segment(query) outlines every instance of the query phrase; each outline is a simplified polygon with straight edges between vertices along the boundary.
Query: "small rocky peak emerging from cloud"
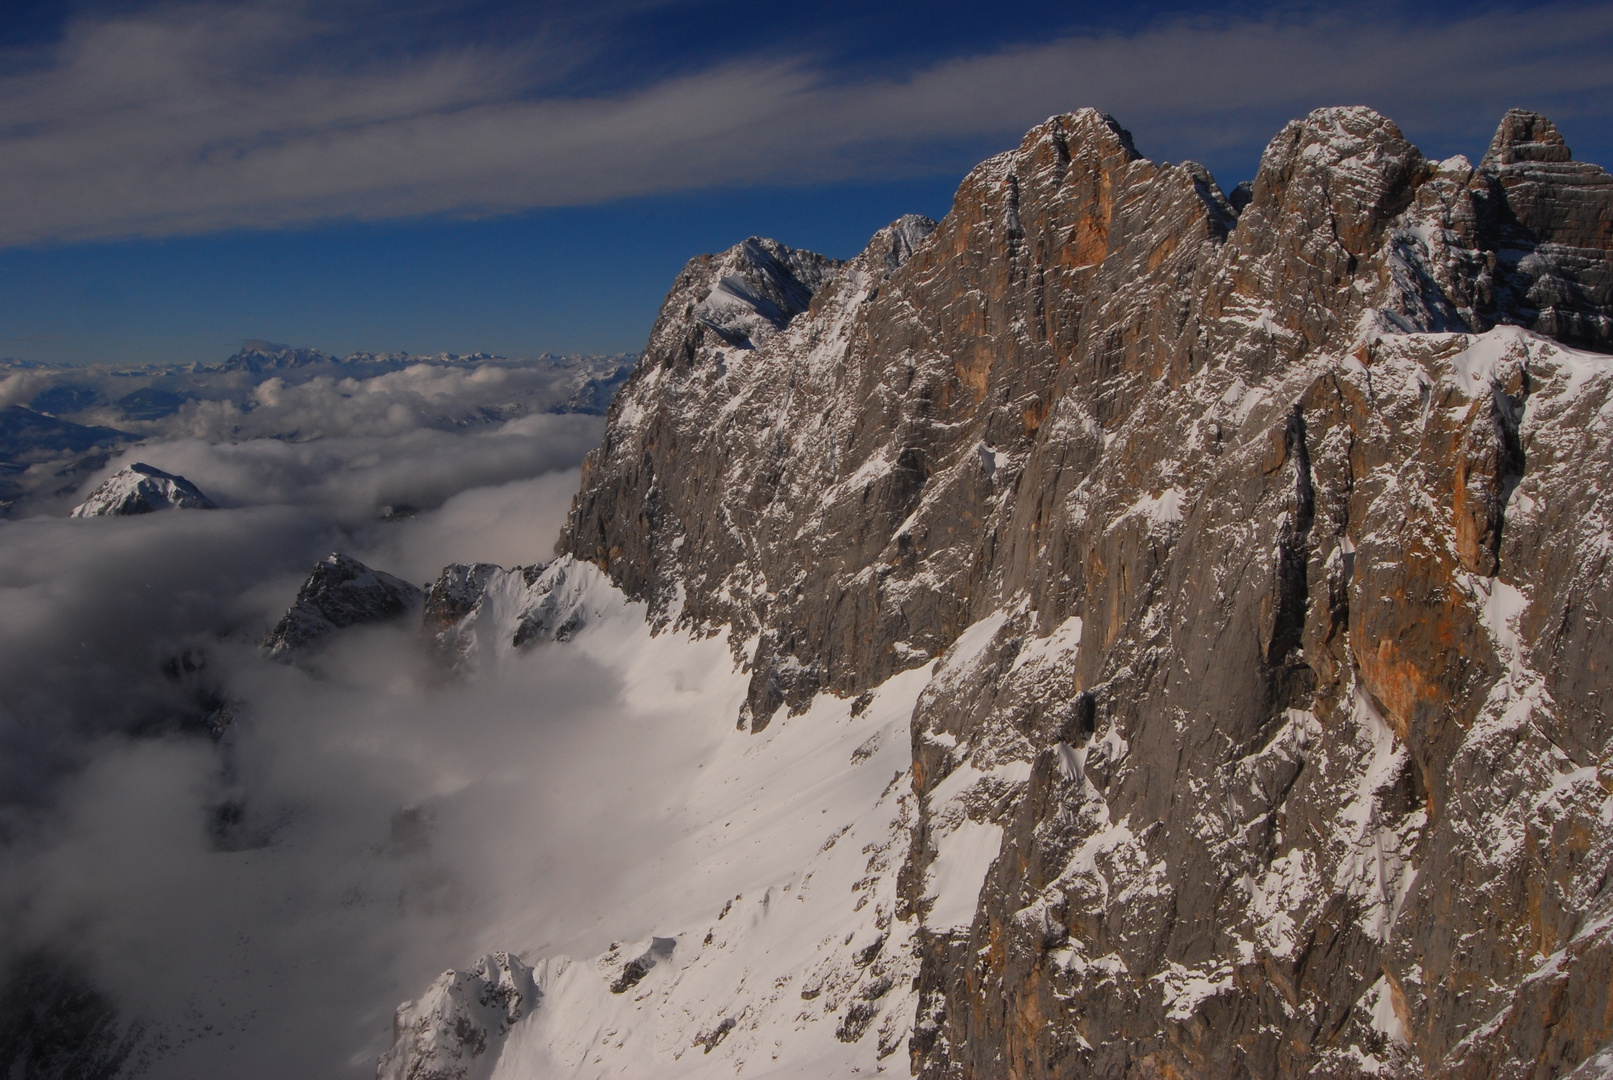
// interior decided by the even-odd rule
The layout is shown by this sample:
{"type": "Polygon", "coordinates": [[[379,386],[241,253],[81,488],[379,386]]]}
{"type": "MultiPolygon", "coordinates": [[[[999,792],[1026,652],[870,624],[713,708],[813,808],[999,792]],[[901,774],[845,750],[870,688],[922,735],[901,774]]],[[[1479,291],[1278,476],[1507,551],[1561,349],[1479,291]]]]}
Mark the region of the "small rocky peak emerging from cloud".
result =
{"type": "Polygon", "coordinates": [[[531,967],[505,951],[487,955],[468,971],[445,971],[418,1001],[407,1002],[397,1009],[394,1021],[394,1044],[378,1063],[377,1080],[412,1080],[425,1077],[447,1080],[482,1080],[492,1073],[503,1038],[543,997],[531,967]]]}
{"type": "Polygon", "coordinates": [[[198,488],[184,477],[168,473],[144,463],[136,462],[111,476],[95,489],[87,499],[72,510],[70,516],[76,518],[103,516],[128,516],[169,509],[214,509],[217,505],[198,488]]]}
{"type": "Polygon", "coordinates": [[[599,597],[590,595],[601,579],[591,567],[567,555],[546,564],[506,569],[490,563],[449,564],[425,593],[421,631],[443,661],[458,669],[476,665],[478,652],[485,656],[542,642],[569,642],[599,611],[599,597]]]}
{"type": "Polygon", "coordinates": [[[419,610],[423,591],[407,581],[369,567],[349,556],[334,552],[319,562],[299,591],[296,600],[262,643],[272,658],[284,659],[336,630],[356,625],[389,621],[419,610]]]}

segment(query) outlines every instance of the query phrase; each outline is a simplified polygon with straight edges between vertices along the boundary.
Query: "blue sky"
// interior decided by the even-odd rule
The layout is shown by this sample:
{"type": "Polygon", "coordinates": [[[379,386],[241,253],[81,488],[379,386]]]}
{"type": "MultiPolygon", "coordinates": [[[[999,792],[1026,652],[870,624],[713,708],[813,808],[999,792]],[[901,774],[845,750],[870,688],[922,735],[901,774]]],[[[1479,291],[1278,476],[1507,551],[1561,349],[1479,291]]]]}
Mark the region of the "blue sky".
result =
{"type": "Polygon", "coordinates": [[[962,173],[1046,115],[1091,104],[1116,114],[1151,158],[1202,160],[1227,187],[1253,174],[1262,147],[1286,120],[1322,104],[1368,103],[1395,119],[1429,155],[1479,155],[1504,108],[1522,104],[1553,116],[1580,158],[1613,165],[1613,4],[1288,4],[1230,9],[1199,4],[777,4],[640,0],[579,4],[260,0],[252,3],[49,3],[9,0],[0,22],[0,356],[52,361],[126,362],[216,360],[250,337],[325,348],[471,352],[626,351],[640,347],[665,288],[685,259],[758,233],[848,258],[877,227],[908,210],[941,216],[962,173]]]}

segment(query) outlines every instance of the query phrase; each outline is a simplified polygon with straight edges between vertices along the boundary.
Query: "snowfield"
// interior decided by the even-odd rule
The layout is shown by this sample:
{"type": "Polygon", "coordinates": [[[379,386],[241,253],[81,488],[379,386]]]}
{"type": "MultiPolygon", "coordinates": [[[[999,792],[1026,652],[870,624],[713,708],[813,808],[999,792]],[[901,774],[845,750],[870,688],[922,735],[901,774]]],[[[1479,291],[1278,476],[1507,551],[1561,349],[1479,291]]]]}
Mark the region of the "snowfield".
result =
{"type": "MultiPolygon", "coordinates": [[[[836,1076],[906,1070],[905,1043],[913,1018],[913,922],[896,919],[895,871],[904,857],[912,809],[908,719],[931,668],[900,673],[857,704],[822,694],[807,711],[751,736],[733,727],[749,674],[736,664],[725,631],[704,638],[673,630],[653,635],[642,605],[626,602],[592,566],[574,563],[570,573],[589,580],[575,600],[589,612],[574,640],[542,647],[574,651],[620,678],[623,734],[646,716],[677,729],[680,757],[664,763],[667,839],[657,853],[625,871],[594,917],[594,929],[617,936],[604,952],[575,958],[546,948],[519,921],[483,936],[512,957],[501,966],[492,960],[469,972],[476,991],[466,996],[464,974],[448,972],[419,999],[400,1008],[398,1042],[383,1061],[380,1076],[403,1078],[422,1060],[452,1076],[506,1078],[565,1076],[836,1076]],[[532,980],[517,1018],[479,1004],[514,967],[532,980]]],[[[621,768],[598,779],[632,799],[636,774],[659,768],[624,741],[621,768]]],[[[948,897],[947,911],[973,911],[983,866],[948,897]]],[[[475,677],[492,678],[528,657],[509,651],[475,677]]],[[[482,641],[508,641],[511,633],[493,634],[479,625],[482,641]]]]}

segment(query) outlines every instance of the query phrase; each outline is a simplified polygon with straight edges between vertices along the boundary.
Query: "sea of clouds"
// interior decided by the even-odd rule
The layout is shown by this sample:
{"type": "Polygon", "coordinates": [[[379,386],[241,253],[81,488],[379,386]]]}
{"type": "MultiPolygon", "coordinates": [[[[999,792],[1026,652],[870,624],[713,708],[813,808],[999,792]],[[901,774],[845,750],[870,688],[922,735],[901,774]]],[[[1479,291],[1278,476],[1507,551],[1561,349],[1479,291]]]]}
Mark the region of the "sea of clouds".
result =
{"type": "Polygon", "coordinates": [[[350,520],[370,515],[380,505],[432,507],[456,492],[552,471],[577,460],[598,434],[589,424],[566,416],[600,413],[633,361],[628,356],[539,358],[356,356],[342,360],[303,349],[305,363],[276,366],[274,353],[244,351],[216,368],[0,365],[0,513],[13,518],[61,513],[83,494],[85,483],[109,472],[103,452],[141,441],[145,454],[165,457],[167,472],[182,472],[226,505],[315,503],[350,520]]]}
{"type": "MultiPolygon", "coordinates": [[[[474,959],[490,927],[514,925],[581,956],[604,946],[588,936],[599,897],[659,845],[666,769],[691,752],[653,714],[620,708],[621,676],[566,648],[535,649],[489,678],[451,678],[425,654],[416,623],[353,630],[297,666],[267,662],[256,644],[285,609],[315,561],[334,549],[424,585],[449,561],[530,564],[551,558],[584,454],[603,434],[602,416],[541,413],[454,430],[401,422],[393,431],[361,407],[346,414],[341,379],[298,385],[298,417],[327,417],[321,438],[157,438],[113,457],[79,489],[135,459],[190,478],[222,508],[74,521],[58,510],[0,522],[0,926],[0,1008],[43,999],[39,972],[96,1002],[104,1045],[128,1045],[150,1075],[368,1076],[391,1035],[391,1011],[448,966],[474,959]],[[202,718],[221,701],[235,702],[236,720],[216,739],[202,718]],[[414,509],[382,520],[385,507],[414,509]]],[[[0,1073],[18,1062],[30,1022],[0,1015],[0,1073]]],[[[475,397],[473,368],[452,391],[457,401],[475,397]]]]}

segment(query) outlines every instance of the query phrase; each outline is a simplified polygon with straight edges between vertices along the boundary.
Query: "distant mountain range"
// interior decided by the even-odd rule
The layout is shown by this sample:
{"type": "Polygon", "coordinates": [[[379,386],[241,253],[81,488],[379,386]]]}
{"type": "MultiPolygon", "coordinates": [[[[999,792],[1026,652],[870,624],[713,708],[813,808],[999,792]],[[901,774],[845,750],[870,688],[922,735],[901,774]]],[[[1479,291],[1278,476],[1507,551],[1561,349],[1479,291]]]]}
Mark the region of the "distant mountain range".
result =
{"type": "Polygon", "coordinates": [[[123,368],[0,363],[0,373],[24,374],[32,392],[0,409],[0,514],[27,513],[69,496],[119,448],[153,438],[198,437],[219,441],[257,437],[301,439],[312,435],[297,410],[271,408],[257,388],[272,378],[278,387],[304,387],[304,397],[353,395],[334,384],[349,381],[401,405],[419,425],[454,429],[508,420],[534,412],[602,413],[637,358],[631,355],[594,357],[542,355],[532,359],[513,359],[489,355],[360,353],[340,358],[316,349],[251,342],[217,365],[157,365],[123,368]],[[406,381],[394,386],[373,381],[413,370],[439,371],[449,378],[415,394],[406,381]],[[502,373],[497,385],[486,381],[455,390],[451,377],[486,369],[502,373]]]}

